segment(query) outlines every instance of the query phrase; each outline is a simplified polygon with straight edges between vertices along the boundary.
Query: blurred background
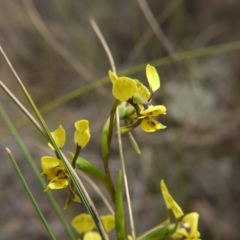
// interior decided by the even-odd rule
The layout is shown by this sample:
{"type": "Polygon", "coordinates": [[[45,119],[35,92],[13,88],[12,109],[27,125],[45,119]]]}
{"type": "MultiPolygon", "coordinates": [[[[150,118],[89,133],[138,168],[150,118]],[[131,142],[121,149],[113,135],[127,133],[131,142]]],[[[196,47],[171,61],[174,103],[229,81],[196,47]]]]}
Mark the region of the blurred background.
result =
{"type": "MultiPolygon", "coordinates": [[[[168,110],[167,115],[158,118],[168,129],[149,134],[142,132],[140,127],[133,132],[142,152],[141,156],[134,152],[126,136],[122,136],[137,234],[140,234],[165,220],[165,209],[159,186],[160,179],[164,179],[172,195],[186,213],[196,210],[200,215],[199,227],[202,239],[225,240],[240,239],[239,225],[240,221],[240,147],[239,143],[240,127],[240,51],[240,0],[216,0],[108,1],[66,0],[36,1],[24,0],[20,1],[0,1],[0,43],[20,77],[43,114],[49,128],[54,131],[61,123],[67,131],[68,140],[64,151],[74,151],[73,135],[74,131],[74,122],[80,119],[89,119],[92,137],[82,156],[102,168],[100,153],[100,139],[101,129],[108,116],[113,98],[109,81],[106,77],[110,64],[105,52],[89,21],[92,16],[101,30],[112,53],[118,73],[134,77],[146,83],[145,68],[147,63],[155,65],[161,77],[161,88],[154,96],[154,104],[164,104],[168,110]]],[[[68,238],[63,227],[49,203],[47,198],[16,142],[9,132],[2,118],[0,118],[0,240],[50,239],[31,203],[7,155],[5,148],[11,149],[31,189],[56,236],[60,240],[68,238]]],[[[27,119],[1,88],[0,93],[0,101],[14,124],[38,167],[41,173],[40,157],[52,154],[42,136],[27,119]]],[[[2,56],[0,56],[0,80],[30,109],[27,102],[2,56]]],[[[120,165],[116,136],[114,136],[110,162],[113,178],[116,179],[120,165]]],[[[82,204],[76,204],[62,212],[69,221],[78,214],[86,211],[82,204]]],[[[108,214],[107,210],[99,197],[88,183],[83,180],[101,214],[108,214]]],[[[54,196],[58,199],[60,209],[64,207],[68,191],[53,191],[54,196]]]]}

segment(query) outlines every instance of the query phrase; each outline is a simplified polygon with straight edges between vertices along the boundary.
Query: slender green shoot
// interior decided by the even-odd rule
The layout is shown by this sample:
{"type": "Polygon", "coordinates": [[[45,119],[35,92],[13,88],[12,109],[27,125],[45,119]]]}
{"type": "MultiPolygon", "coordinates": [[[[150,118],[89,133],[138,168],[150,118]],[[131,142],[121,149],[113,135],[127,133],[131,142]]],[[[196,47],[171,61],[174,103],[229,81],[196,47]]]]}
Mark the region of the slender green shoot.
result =
{"type": "Polygon", "coordinates": [[[25,180],[24,176],[23,176],[21,171],[18,166],[16,161],[11,152],[8,148],[6,148],[7,152],[16,171],[28,195],[36,210],[39,216],[51,238],[51,239],[56,240],[56,239],[46,220],[43,215],[34,197],[31,192],[31,191],[28,186],[27,182],[25,180]]]}
{"type": "Polygon", "coordinates": [[[105,173],[108,179],[111,192],[111,197],[113,201],[114,203],[115,201],[115,189],[111,176],[109,166],[109,162],[108,164],[109,158],[109,154],[112,138],[113,130],[114,126],[115,116],[116,109],[119,104],[119,100],[115,100],[113,104],[111,109],[110,116],[107,120],[104,126],[102,131],[101,142],[101,146],[102,156],[104,167],[105,173]]]}
{"type": "Polygon", "coordinates": [[[90,23],[99,39],[107,55],[110,62],[111,67],[113,72],[116,73],[116,69],[113,57],[112,56],[111,52],[102,34],[93,17],[90,18],[90,23]]]}

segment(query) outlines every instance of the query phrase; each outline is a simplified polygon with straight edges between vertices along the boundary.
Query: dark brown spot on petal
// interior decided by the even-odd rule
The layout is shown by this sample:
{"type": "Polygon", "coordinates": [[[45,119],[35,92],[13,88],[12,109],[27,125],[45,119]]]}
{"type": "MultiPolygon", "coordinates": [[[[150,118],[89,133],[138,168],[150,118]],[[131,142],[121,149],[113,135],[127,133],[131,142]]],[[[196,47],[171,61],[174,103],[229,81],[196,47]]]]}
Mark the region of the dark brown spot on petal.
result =
{"type": "Polygon", "coordinates": [[[60,169],[60,170],[57,171],[56,176],[58,176],[64,171],[60,169]]]}
{"type": "Polygon", "coordinates": [[[152,121],[148,121],[149,125],[151,125],[151,127],[155,127],[157,125],[152,121]]]}

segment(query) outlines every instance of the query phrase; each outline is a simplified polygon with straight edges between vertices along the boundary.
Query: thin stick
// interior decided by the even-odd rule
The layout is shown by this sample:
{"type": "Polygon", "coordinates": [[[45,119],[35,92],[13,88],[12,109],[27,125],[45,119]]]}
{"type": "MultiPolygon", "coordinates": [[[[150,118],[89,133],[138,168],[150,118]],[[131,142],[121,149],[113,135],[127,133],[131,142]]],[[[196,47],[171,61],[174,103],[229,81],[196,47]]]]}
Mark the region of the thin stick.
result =
{"type": "Polygon", "coordinates": [[[140,6],[142,11],[145,16],[151,27],[162,44],[170,56],[174,55],[175,53],[175,52],[171,44],[166,37],[152,13],[146,1],[144,0],[138,0],[138,2],[140,6]]]}
{"type": "Polygon", "coordinates": [[[127,201],[129,214],[130,223],[132,235],[133,240],[136,239],[135,229],[133,216],[131,203],[129,190],[128,186],[128,182],[126,172],[125,163],[123,153],[122,143],[121,138],[120,126],[119,111],[117,107],[116,115],[117,133],[118,137],[118,141],[119,151],[121,162],[123,174],[124,183],[125,187],[127,201]]]}
{"type": "Polygon", "coordinates": [[[31,114],[21,103],[13,94],[1,80],[0,81],[0,86],[8,95],[15,103],[32,122],[44,136],[47,140],[48,139],[41,126],[40,125],[37,121],[31,114]]]}
{"type": "Polygon", "coordinates": [[[113,209],[111,205],[105,196],[94,181],[88,176],[83,172],[81,171],[77,173],[88,182],[98,194],[102,199],[109,211],[113,216],[115,214],[113,209]]]}
{"type": "MultiPolygon", "coordinates": [[[[132,63],[138,56],[142,51],[142,50],[146,45],[152,37],[154,33],[152,28],[150,27],[144,32],[142,36],[137,42],[134,47],[129,54],[124,64],[125,66],[130,65],[132,65],[132,63]]],[[[182,4],[184,0],[173,0],[158,14],[157,18],[158,20],[158,24],[162,24],[165,20],[169,18],[174,11],[182,4]]]]}
{"type": "Polygon", "coordinates": [[[100,41],[101,42],[106,53],[110,62],[111,67],[113,72],[116,73],[116,70],[113,57],[112,56],[111,52],[101,32],[94,19],[94,18],[91,17],[90,19],[90,23],[92,26],[100,41]]]}
{"type": "Polygon", "coordinates": [[[18,83],[22,89],[23,91],[27,91],[26,90],[22,82],[18,76],[12,65],[4,51],[0,45],[0,51],[2,54],[9,67],[13,73],[18,83]]]}

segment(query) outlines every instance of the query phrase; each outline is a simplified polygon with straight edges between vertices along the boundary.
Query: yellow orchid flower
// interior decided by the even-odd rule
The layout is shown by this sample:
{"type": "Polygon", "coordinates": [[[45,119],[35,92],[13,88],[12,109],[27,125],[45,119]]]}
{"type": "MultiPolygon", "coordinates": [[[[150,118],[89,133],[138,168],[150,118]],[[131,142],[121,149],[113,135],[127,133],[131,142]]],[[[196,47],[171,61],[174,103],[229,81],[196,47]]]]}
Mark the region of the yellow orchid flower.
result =
{"type": "MultiPolygon", "coordinates": [[[[147,88],[140,82],[138,80],[127,77],[119,77],[114,73],[110,70],[109,71],[109,77],[113,83],[113,87],[112,91],[115,98],[121,101],[128,101],[132,98],[135,97],[139,97],[145,100],[149,101],[151,96],[151,94],[147,88]]],[[[146,67],[146,74],[151,92],[155,92],[156,90],[160,88],[160,80],[157,72],[155,68],[155,67],[152,66],[148,64],[146,67]]]]}
{"type": "Polygon", "coordinates": [[[76,129],[74,135],[74,140],[77,145],[83,149],[87,144],[89,141],[91,136],[90,134],[89,125],[89,121],[87,120],[80,120],[76,122],[75,123],[75,127],[76,129]]]}
{"type": "Polygon", "coordinates": [[[50,180],[51,180],[47,187],[44,191],[46,191],[50,189],[60,189],[64,188],[68,186],[68,174],[64,166],[60,160],[56,158],[48,156],[45,156],[41,158],[41,163],[42,171],[43,171],[41,175],[50,180]]]}
{"type": "MultiPolygon", "coordinates": [[[[66,139],[66,133],[65,129],[64,129],[61,124],[55,131],[51,132],[52,138],[53,138],[55,142],[58,147],[58,148],[62,148],[64,146],[66,139]]],[[[49,147],[54,150],[54,148],[51,143],[48,143],[49,147]]]]}
{"type": "Polygon", "coordinates": [[[195,212],[193,212],[184,216],[182,220],[179,224],[178,227],[171,237],[174,239],[193,240],[200,240],[200,233],[198,230],[198,224],[199,214],[195,212]]]}
{"type": "Polygon", "coordinates": [[[166,128],[167,127],[152,118],[154,116],[158,116],[161,114],[166,114],[166,107],[162,105],[158,105],[154,106],[150,104],[151,99],[153,94],[156,90],[160,88],[160,79],[158,75],[157,70],[152,66],[148,64],[146,67],[146,75],[148,80],[150,91],[140,82],[138,80],[125,77],[119,77],[111,71],[109,71],[109,77],[111,80],[113,85],[112,92],[115,98],[121,101],[130,103],[134,107],[136,112],[129,117],[132,119],[137,119],[136,123],[126,126],[121,129],[122,132],[126,132],[136,127],[141,124],[142,130],[146,132],[154,132],[158,130],[166,128]]]}
{"type": "Polygon", "coordinates": [[[163,197],[166,205],[167,209],[172,210],[175,217],[175,218],[179,219],[180,217],[184,215],[184,214],[180,207],[179,206],[174,200],[168,191],[168,190],[163,180],[160,181],[160,186],[163,197]]]}
{"type": "Polygon", "coordinates": [[[140,111],[141,117],[140,115],[139,119],[143,119],[141,123],[141,127],[143,131],[148,132],[154,132],[157,130],[163,129],[167,127],[165,126],[159,122],[153,119],[152,116],[158,116],[161,114],[166,114],[166,107],[162,105],[158,105],[154,106],[150,105],[147,109],[144,109],[140,111]]]}

